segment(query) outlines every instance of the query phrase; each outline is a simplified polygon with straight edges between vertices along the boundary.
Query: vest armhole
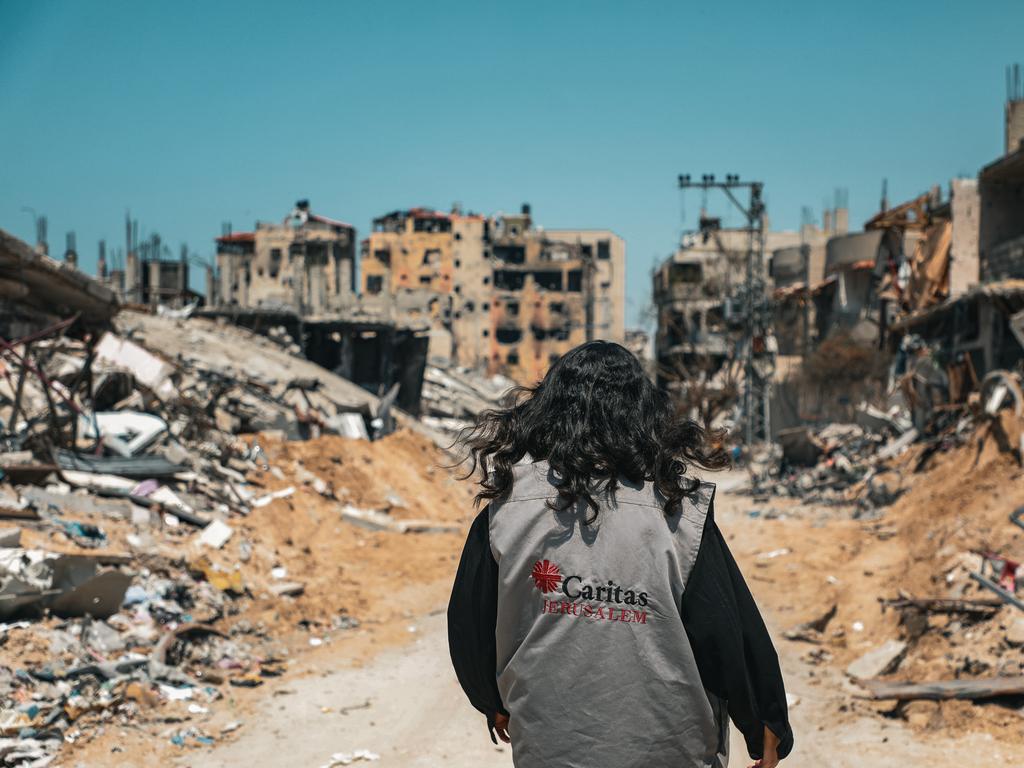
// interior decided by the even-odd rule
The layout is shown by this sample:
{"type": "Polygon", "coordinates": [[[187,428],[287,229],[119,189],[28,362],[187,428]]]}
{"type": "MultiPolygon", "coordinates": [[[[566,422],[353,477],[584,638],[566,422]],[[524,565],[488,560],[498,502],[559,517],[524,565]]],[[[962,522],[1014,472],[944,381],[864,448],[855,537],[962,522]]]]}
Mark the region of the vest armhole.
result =
{"type": "Polygon", "coordinates": [[[695,495],[697,498],[691,501],[693,509],[682,518],[688,525],[692,526],[693,540],[693,545],[687,553],[686,560],[682,563],[684,583],[688,583],[690,574],[696,562],[697,557],[703,542],[703,538],[708,526],[708,520],[714,518],[714,502],[717,489],[716,484],[703,482],[695,495]]]}

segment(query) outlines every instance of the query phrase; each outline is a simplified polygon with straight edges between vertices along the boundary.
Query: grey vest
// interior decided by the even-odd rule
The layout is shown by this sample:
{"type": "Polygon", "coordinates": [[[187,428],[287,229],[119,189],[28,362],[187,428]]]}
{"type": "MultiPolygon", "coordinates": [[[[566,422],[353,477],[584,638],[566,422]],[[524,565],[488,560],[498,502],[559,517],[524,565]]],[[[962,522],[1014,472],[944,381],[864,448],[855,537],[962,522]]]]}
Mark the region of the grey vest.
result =
{"type": "Polygon", "coordinates": [[[667,517],[650,483],[640,486],[620,485],[613,498],[599,497],[600,512],[594,524],[582,525],[589,513],[587,509],[555,512],[544,505],[557,494],[548,463],[517,464],[514,487],[508,498],[490,506],[490,542],[500,572],[496,631],[498,688],[511,717],[510,732],[516,768],[685,768],[727,765],[728,725],[724,703],[704,690],[679,613],[683,591],[696,557],[714,486],[706,483],[684,501],[682,513],[667,517]]]}

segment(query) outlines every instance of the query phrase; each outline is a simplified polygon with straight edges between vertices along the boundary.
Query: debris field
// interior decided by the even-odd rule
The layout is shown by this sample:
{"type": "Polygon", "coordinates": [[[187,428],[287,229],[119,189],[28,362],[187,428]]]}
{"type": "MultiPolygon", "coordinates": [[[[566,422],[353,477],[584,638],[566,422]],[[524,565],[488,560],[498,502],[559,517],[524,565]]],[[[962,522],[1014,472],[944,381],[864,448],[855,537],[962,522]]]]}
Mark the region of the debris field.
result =
{"type": "MultiPolygon", "coordinates": [[[[73,764],[95,741],[108,756],[129,728],[172,750],[208,745],[244,730],[245,722],[225,717],[240,692],[288,672],[297,652],[361,636],[370,643],[395,641],[393,622],[407,615],[418,585],[448,576],[470,503],[467,488],[453,480],[435,433],[358,387],[261,336],[209,320],[123,311],[113,328],[91,338],[71,338],[62,324],[5,347],[0,374],[0,471],[0,765],[42,766],[65,756],[73,764]]],[[[339,752],[331,765],[356,758],[339,752]]]]}

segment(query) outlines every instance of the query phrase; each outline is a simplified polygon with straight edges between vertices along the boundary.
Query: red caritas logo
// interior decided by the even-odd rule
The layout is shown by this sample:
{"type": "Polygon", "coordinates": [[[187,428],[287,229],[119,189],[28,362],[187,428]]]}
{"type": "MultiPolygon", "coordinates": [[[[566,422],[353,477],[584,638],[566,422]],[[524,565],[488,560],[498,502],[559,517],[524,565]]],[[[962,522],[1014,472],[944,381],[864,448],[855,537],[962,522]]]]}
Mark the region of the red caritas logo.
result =
{"type": "Polygon", "coordinates": [[[535,585],[542,593],[549,593],[555,591],[561,586],[562,579],[558,565],[546,559],[534,564],[531,575],[535,585]]]}

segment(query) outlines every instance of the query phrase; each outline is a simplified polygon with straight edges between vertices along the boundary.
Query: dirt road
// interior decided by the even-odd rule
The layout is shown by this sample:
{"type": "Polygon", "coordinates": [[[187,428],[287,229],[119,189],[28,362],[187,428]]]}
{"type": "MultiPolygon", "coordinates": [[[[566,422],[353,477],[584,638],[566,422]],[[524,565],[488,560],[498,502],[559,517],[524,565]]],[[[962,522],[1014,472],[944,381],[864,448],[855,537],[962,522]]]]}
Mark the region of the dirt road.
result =
{"type": "MultiPolygon", "coordinates": [[[[409,620],[414,640],[405,646],[382,652],[363,668],[349,667],[344,642],[316,655],[306,676],[286,678],[262,693],[234,741],[207,751],[184,754],[176,764],[201,767],[242,766],[249,768],[325,765],[332,753],[368,749],[382,757],[375,765],[400,767],[497,768],[511,766],[510,749],[490,744],[481,717],[469,707],[456,683],[447,656],[443,607],[445,584],[437,589],[437,611],[409,620]]],[[[1024,761],[984,734],[962,735],[941,731],[922,736],[897,720],[874,716],[836,721],[830,714],[837,700],[848,700],[852,690],[839,674],[803,663],[798,656],[807,648],[780,640],[778,645],[789,689],[799,700],[791,710],[797,746],[785,765],[791,768],[881,768],[923,765],[938,768],[976,764],[1024,765],[1024,761]]],[[[748,499],[723,492],[719,494],[718,518],[742,567],[750,573],[753,554],[773,545],[770,523],[747,518],[748,499]]],[[[749,765],[740,741],[734,735],[732,765],[749,765]]],[[[773,629],[785,622],[767,612],[766,617],[773,629]]],[[[754,579],[750,583],[755,594],[768,587],[754,579]]]]}

